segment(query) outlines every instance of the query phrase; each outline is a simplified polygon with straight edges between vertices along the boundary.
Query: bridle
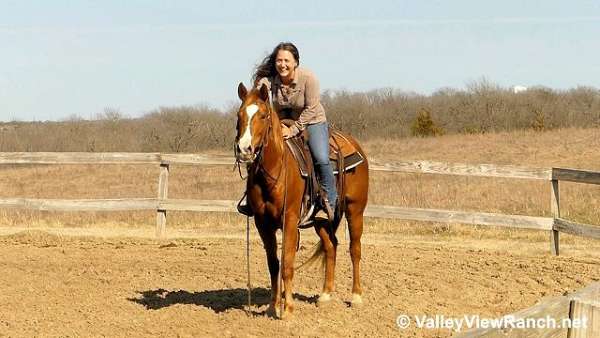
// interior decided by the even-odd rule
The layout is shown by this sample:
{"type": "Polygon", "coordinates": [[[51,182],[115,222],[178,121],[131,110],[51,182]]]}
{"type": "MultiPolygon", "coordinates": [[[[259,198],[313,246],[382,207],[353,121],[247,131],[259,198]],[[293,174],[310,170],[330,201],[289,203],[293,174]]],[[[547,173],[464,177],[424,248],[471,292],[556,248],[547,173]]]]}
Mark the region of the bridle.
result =
{"type": "MultiPolygon", "coordinates": [[[[250,168],[254,167],[255,172],[261,171],[267,177],[274,181],[278,181],[283,170],[283,166],[280,168],[279,173],[275,176],[269,173],[269,171],[265,169],[262,161],[265,147],[268,145],[271,133],[273,128],[272,121],[272,114],[274,113],[274,109],[271,98],[271,93],[269,90],[269,95],[267,107],[267,116],[264,122],[267,124],[267,128],[261,137],[261,139],[249,160],[244,160],[240,159],[238,146],[234,140],[234,153],[236,161],[234,165],[234,171],[236,166],[242,179],[246,179],[241,172],[241,165],[245,163],[250,172],[250,168]]],[[[249,124],[252,121],[248,121],[249,124]]]]}

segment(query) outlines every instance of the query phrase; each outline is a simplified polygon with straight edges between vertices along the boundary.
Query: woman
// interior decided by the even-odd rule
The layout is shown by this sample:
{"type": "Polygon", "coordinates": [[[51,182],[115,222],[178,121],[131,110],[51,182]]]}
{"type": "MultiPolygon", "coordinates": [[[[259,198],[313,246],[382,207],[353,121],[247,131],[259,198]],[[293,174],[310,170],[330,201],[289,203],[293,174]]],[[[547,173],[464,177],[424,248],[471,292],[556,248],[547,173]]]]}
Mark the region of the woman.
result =
{"type": "MultiPolygon", "coordinates": [[[[320,92],[318,79],[312,72],[305,68],[299,67],[300,59],[298,50],[295,45],[289,42],[281,42],[273,50],[257,67],[253,77],[255,87],[259,88],[265,83],[272,94],[273,104],[281,119],[294,119],[294,124],[289,127],[282,125],[282,130],[284,138],[294,137],[304,130],[308,129],[308,143],[321,184],[327,196],[322,207],[328,215],[329,219],[333,219],[333,208],[336,204],[337,194],[334,175],[329,159],[329,134],[325,111],[320,102],[320,92]]],[[[239,210],[243,213],[247,210],[239,210]]]]}

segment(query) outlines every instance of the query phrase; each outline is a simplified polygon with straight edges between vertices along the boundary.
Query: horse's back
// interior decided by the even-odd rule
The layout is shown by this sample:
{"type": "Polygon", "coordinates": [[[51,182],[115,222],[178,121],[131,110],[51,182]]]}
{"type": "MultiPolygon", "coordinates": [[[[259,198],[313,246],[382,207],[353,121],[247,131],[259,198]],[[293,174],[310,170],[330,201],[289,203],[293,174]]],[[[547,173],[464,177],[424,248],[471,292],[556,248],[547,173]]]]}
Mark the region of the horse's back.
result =
{"type": "Polygon", "coordinates": [[[367,203],[369,182],[369,166],[367,156],[365,152],[356,139],[350,135],[337,130],[331,132],[334,142],[340,143],[344,142],[346,143],[345,147],[342,145],[339,150],[343,155],[345,151],[347,156],[349,152],[356,152],[360,155],[361,161],[355,166],[352,169],[344,171],[343,187],[346,200],[347,203],[360,205],[363,210],[367,203]]]}
{"type": "Polygon", "coordinates": [[[348,134],[342,132],[338,130],[332,130],[330,134],[330,156],[333,160],[337,160],[337,157],[341,155],[342,157],[347,158],[351,156],[356,153],[360,154],[360,163],[357,167],[359,166],[364,167],[368,172],[368,160],[365,152],[360,145],[356,139],[352,136],[348,134]]]}

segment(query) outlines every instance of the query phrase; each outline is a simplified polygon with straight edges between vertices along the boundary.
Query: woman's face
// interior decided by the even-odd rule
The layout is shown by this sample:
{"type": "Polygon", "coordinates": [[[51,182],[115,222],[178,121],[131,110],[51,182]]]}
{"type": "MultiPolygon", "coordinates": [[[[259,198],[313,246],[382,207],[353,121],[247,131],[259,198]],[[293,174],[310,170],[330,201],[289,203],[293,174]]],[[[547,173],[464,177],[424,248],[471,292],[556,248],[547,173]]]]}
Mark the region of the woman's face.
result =
{"type": "Polygon", "coordinates": [[[280,50],[277,52],[275,65],[278,73],[282,79],[287,79],[291,80],[293,78],[295,69],[298,65],[297,61],[292,53],[286,50],[280,50]]]}

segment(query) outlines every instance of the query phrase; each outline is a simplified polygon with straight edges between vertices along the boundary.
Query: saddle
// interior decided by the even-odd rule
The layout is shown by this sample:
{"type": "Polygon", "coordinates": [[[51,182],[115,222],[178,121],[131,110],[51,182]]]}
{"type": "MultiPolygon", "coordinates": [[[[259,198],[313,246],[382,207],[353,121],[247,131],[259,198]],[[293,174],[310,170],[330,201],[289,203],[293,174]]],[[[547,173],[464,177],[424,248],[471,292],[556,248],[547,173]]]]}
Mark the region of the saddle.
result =
{"type": "MultiPolygon", "coordinates": [[[[306,181],[305,188],[302,200],[302,204],[299,227],[304,228],[312,226],[312,218],[318,210],[316,206],[320,205],[326,194],[320,187],[307,141],[307,136],[304,132],[297,136],[287,139],[286,143],[298,165],[301,175],[306,181]]],[[[345,172],[350,171],[364,161],[362,154],[356,148],[342,133],[332,128],[329,128],[329,154],[330,160],[336,179],[336,187],[338,192],[338,196],[344,196],[344,178],[345,172]]],[[[343,208],[343,198],[338,198],[337,205],[333,206],[337,215],[343,208]]],[[[289,120],[282,120],[284,124],[288,125],[289,120]]]]}

